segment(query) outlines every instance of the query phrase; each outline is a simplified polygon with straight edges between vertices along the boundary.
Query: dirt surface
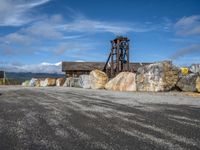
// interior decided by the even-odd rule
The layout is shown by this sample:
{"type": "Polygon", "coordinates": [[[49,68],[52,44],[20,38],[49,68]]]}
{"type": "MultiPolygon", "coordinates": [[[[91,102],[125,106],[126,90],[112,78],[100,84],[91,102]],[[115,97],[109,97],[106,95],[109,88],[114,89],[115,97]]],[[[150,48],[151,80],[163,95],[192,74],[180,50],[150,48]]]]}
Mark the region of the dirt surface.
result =
{"type": "Polygon", "coordinates": [[[97,149],[116,150],[135,150],[139,149],[154,150],[168,149],[173,150],[190,149],[194,150],[200,149],[200,97],[195,97],[187,96],[183,94],[171,92],[167,93],[120,92],[113,92],[101,90],[86,90],[82,89],[57,87],[47,88],[26,88],[10,86],[5,87],[1,86],[0,89],[0,149],[3,150],[40,150],[93,150],[97,149]]]}

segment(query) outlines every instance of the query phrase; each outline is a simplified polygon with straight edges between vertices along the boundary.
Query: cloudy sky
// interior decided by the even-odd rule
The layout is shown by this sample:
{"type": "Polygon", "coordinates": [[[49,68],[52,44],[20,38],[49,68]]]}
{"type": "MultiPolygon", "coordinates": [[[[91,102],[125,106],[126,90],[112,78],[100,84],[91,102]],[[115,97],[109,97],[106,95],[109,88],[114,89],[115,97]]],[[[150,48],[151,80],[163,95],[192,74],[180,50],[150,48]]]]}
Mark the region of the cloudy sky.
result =
{"type": "Polygon", "coordinates": [[[152,62],[171,59],[175,64],[180,66],[195,63],[200,63],[200,0],[170,0],[166,1],[156,0],[126,0],[122,1],[118,0],[44,0],[0,0],[0,69],[5,69],[8,71],[13,71],[52,72],[60,72],[60,61],[106,61],[110,50],[110,40],[119,35],[128,36],[131,40],[130,44],[131,48],[131,61],[136,62],[152,62]]]}

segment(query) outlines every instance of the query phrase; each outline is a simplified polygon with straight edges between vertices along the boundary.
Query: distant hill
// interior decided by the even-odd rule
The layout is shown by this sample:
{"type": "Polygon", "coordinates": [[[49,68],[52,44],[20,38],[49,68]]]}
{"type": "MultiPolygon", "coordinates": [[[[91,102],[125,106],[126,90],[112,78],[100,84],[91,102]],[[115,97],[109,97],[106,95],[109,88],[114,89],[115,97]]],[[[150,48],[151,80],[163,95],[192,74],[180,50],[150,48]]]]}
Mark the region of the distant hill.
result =
{"type": "Polygon", "coordinates": [[[20,84],[26,80],[30,80],[32,78],[45,78],[49,77],[52,78],[56,78],[65,77],[65,75],[63,74],[58,74],[42,73],[30,73],[32,72],[22,73],[10,72],[6,72],[6,77],[10,83],[11,84],[20,84]]]}

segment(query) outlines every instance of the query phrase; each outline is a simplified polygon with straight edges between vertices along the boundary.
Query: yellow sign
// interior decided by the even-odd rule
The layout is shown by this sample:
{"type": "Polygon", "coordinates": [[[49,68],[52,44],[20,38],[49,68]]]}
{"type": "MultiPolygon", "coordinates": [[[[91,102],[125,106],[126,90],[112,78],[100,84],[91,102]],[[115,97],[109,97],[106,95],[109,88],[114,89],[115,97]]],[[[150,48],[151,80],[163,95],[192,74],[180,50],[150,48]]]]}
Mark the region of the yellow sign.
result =
{"type": "Polygon", "coordinates": [[[181,68],[181,72],[183,75],[187,75],[189,73],[189,69],[184,67],[185,68],[181,68]]]}

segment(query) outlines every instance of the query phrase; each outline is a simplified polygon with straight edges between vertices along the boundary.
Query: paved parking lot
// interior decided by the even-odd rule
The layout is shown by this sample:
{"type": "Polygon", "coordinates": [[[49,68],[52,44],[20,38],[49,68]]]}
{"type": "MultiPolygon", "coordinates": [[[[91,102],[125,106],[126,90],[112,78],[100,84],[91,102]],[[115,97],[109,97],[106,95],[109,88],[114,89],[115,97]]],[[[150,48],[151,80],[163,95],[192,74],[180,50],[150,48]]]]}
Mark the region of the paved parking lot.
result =
{"type": "Polygon", "coordinates": [[[185,96],[180,93],[171,92],[167,93],[154,93],[132,92],[113,92],[101,90],[90,90],[71,88],[58,87],[46,88],[26,88],[10,86],[8,87],[0,87],[0,150],[32,150],[36,149],[47,150],[93,150],[97,149],[114,150],[135,150],[140,149],[145,150],[182,149],[200,149],[200,97],[193,97],[185,96]]]}

